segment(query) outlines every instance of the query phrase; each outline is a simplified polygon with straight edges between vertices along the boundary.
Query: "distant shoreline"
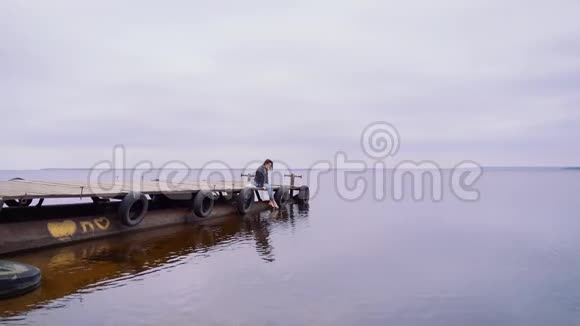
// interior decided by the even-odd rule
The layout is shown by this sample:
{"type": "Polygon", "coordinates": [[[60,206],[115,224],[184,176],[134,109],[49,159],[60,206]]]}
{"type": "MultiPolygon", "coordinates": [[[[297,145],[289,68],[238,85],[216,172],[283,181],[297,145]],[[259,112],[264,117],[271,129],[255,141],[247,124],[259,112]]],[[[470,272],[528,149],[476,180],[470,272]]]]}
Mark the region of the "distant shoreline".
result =
{"type": "MultiPolygon", "coordinates": [[[[580,170],[580,166],[483,166],[482,168],[485,170],[575,170],[573,171],[580,170]]],[[[0,169],[0,171],[88,171],[92,168],[42,168],[40,169],[0,169]]],[[[318,170],[322,169],[298,168],[293,169],[293,171],[318,170]]],[[[232,168],[232,170],[246,170],[249,168],[232,168]]],[[[442,170],[448,170],[453,169],[453,167],[443,167],[442,170]]],[[[190,170],[201,170],[201,168],[193,168],[190,170]]],[[[163,168],[153,168],[153,170],[159,170],[163,168]]],[[[135,170],[133,169],[118,169],[121,170],[135,170]]],[[[110,169],[96,169],[105,171],[110,169]]],[[[390,167],[385,170],[394,170],[390,167]]],[[[212,170],[225,170],[223,169],[209,169],[212,170]]],[[[173,170],[185,170],[183,169],[170,169],[173,170]]],[[[147,169],[135,169],[138,170],[149,170],[147,169]]],[[[368,168],[368,170],[373,170],[373,168],[368,168]]],[[[340,170],[349,170],[347,169],[337,169],[340,170]]],[[[416,169],[422,170],[420,167],[416,169]]],[[[284,171],[282,168],[280,171],[284,171]]]]}

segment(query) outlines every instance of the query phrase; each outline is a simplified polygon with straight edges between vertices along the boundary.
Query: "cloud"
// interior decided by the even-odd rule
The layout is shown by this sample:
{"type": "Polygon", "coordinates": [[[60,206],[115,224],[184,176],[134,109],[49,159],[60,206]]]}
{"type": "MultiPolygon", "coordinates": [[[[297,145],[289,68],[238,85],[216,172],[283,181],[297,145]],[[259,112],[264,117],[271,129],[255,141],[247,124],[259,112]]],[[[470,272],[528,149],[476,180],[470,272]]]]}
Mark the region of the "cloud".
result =
{"type": "Polygon", "coordinates": [[[69,0],[24,2],[9,0],[0,3],[0,101],[2,149],[0,168],[78,166],[90,166],[117,143],[135,151],[135,160],[168,158],[188,161],[199,166],[209,157],[234,162],[253,161],[255,155],[268,156],[305,166],[319,159],[331,158],[335,150],[345,150],[360,158],[359,137],[363,127],[374,121],[389,121],[399,128],[403,139],[400,159],[436,159],[448,164],[471,158],[487,165],[577,165],[580,155],[573,150],[580,135],[579,87],[580,81],[580,23],[576,17],[580,4],[575,1],[410,1],[290,1],[283,4],[261,1],[192,2],[188,1],[102,1],[90,4],[69,0]]]}

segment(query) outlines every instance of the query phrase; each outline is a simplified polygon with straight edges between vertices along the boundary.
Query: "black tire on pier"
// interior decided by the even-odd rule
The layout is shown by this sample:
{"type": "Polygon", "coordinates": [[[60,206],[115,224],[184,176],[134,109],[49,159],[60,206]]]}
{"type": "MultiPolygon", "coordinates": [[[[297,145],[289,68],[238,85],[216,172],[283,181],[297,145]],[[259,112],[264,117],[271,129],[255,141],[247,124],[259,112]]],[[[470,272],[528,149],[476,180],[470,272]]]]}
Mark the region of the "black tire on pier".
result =
{"type": "Polygon", "coordinates": [[[251,187],[246,187],[241,190],[237,198],[236,199],[238,212],[242,215],[244,215],[250,210],[254,203],[254,191],[251,187]]]}
{"type": "Polygon", "coordinates": [[[298,212],[302,214],[308,213],[309,209],[309,203],[298,203],[297,208],[298,206],[298,212]]]}
{"type": "Polygon", "coordinates": [[[301,186],[299,190],[299,192],[296,196],[297,201],[300,203],[308,203],[310,198],[310,194],[309,187],[307,186],[301,186]]]}
{"type": "MultiPolygon", "coordinates": [[[[6,200],[5,202],[6,206],[11,207],[25,207],[30,206],[31,202],[32,204],[32,199],[20,199],[16,200],[6,200]]],[[[10,181],[24,181],[24,179],[23,178],[15,177],[17,178],[12,178],[8,180],[10,181]]]]}
{"type": "Polygon", "coordinates": [[[214,204],[215,199],[213,193],[209,191],[202,191],[197,192],[193,201],[193,208],[194,214],[198,217],[204,218],[209,216],[213,210],[214,204]]]}
{"type": "Polygon", "coordinates": [[[279,207],[285,206],[288,202],[290,198],[290,193],[288,188],[284,187],[280,187],[275,193],[274,195],[274,199],[278,205],[279,207]]]}
{"type": "Polygon", "coordinates": [[[5,203],[8,207],[27,207],[31,205],[32,201],[32,199],[20,199],[16,200],[6,200],[5,203]]]}
{"type": "Polygon", "coordinates": [[[131,192],[125,195],[119,207],[118,213],[122,223],[127,226],[136,226],[140,224],[144,218],[148,210],[149,201],[145,195],[138,192],[131,192]]]}
{"type": "Polygon", "coordinates": [[[38,288],[41,282],[41,273],[39,269],[31,265],[2,260],[0,260],[0,300],[3,299],[10,298],[24,294],[38,288]]]}

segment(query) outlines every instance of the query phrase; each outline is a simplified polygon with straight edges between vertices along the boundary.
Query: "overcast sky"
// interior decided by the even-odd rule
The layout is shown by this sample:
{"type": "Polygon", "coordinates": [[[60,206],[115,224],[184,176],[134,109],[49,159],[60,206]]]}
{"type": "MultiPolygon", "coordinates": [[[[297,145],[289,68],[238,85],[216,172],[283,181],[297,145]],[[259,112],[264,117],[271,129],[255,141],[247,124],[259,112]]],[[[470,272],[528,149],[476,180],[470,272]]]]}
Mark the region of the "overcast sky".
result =
{"type": "Polygon", "coordinates": [[[217,158],[235,166],[266,157],[284,161],[294,167],[307,167],[316,160],[329,159],[340,149],[354,159],[365,158],[359,144],[361,131],[373,121],[388,121],[398,128],[401,137],[400,152],[388,162],[406,160],[433,160],[446,167],[463,160],[474,160],[484,165],[580,165],[580,2],[576,0],[548,0],[314,1],[156,1],[0,0],[0,169],[59,167],[89,167],[99,160],[109,159],[114,144],[125,144],[130,165],[140,160],[151,160],[158,166],[169,160],[183,160],[194,167],[217,158]]]}

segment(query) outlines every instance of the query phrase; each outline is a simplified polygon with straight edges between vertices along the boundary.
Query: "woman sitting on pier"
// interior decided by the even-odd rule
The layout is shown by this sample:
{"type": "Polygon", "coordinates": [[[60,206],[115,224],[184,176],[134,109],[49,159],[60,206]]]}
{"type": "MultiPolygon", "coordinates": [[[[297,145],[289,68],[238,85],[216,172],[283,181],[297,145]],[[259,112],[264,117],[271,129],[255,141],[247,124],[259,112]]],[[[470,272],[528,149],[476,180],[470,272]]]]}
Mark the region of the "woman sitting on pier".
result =
{"type": "Polygon", "coordinates": [[[277,204],[274,199],[273,189],[271,184],[269,184],[268,175],[268,170],[273,169],[273,160],[267,159],[256,171],[254,179],[254,185],[258,188],[266,189],[268,191],[269,199],[269,205],[274,208],[278,209],[279,208],[277,204]]]}

